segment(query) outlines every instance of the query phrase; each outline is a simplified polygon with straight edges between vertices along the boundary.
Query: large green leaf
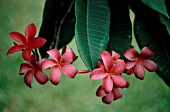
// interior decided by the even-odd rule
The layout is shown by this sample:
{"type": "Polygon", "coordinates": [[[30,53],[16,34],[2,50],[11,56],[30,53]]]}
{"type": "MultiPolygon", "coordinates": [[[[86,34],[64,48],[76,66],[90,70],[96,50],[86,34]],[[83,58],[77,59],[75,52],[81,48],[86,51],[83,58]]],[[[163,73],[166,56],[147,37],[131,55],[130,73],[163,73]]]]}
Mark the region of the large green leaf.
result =
{"type": "Polygon", "coordinates": [[[97,64],[98,60],[98,56],[99,57],[102,50],[106,50],[108,42],[109,42],[109,36],[110,18],[110,10],[108,4],[108,0],[88,0],[87,9],[87,32],[88,40],[90,51],[90,56],[92,61],[92,65],[94,69],[95,68],[97,64]]]}
{"type": "Polygon", "coordinates": [[[129,15],[129,0],[119,0],[113,1],[115,0],[110,0],[109,4],[110,6],[111,16],[110,33],[110,45],[111,49],[117,52],[123,56],[124,51],[131,47],[132,35],[131,37],[132,33],[131,23],[129,15]]]}
{"type": "Polygon", "coordinates": [[[151,8],[160,13],[163,14],[169,18],[169,16],[166,8],[165,1],[166,0],[141,0],[141,1],[151,8]]]}
{"type": "Polygon", "coordinates": [[[88,69],[91,70],[93,69],[92,64],[90,53],[88,41],[87,34],[87,17],[86,19],[87,11],[87,0],[76,0],[75,3],[75,8],[76,20],[75,33],[75,37],[78,50],[83,61],[88,69]]]}
{"type": "Polygon", "coordinates": [[[170,43],[170,38],[165,26],[162,24],[161,23],[158,18],[159,18],[159,14],[157,13],[153,10],[147,7],[139,2],[140,3],[135,3],[131,5],[133,10],[135,14],[135,21],[134,26],[135,36],[139,46],[141,48],[146,45],[154,51],[156,53],[150,58],[153,60],[157,63],[158,67],[157,74],[165,81],[168,86],[170,86],[170,51],[169,47],[170,43]]]}
{"type": "Polygon", "coordinates": [[[47,39],[47,41],[44,46],[40,48],[40,52],[42,57],[46,57],[47,56],[46,51],[55,47],[55,46],[59,49],[61,48],[70,42],[74,36],[75,30],[74,31],[75,25],[75,20],[74,5],[72,5],[73,1],[74,0],[46,0],[44,8],[42,25],[41,26],[39,34],[39,36],[41,36],[47,39]],[[56,38],[59,33],[59,40],[56,44],[56,38]],[[70,11],[70,7],[72,7],[71,9],[70,11]]]}

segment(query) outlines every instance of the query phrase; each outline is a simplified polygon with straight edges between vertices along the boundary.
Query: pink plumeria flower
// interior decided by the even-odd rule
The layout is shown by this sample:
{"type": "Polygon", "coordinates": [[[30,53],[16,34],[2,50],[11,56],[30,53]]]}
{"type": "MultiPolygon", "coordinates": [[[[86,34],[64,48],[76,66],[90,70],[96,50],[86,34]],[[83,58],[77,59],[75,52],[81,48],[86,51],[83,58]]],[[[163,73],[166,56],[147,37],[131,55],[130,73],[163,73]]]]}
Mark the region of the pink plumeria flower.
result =
{"type": "Polygon", "coordinates": [[[110,104],[111,104],[113,100],[116,100],[122,98],[122,96],[123,96],[121,91],[119,89],[115,88],[114,87],[110,93],[105,93],[105,90],[101,87],[103,86],[101,86],[97,89],[96,94],[98,97],[102,97],[102,99],[103,103],[110,104]]]}
{"type": "Polygon", "coordinates": [[[114,84],[119,87],[122,88],[126,86],[126,80],[120,75],[125,69],[126,65],[124,61],[122,60],[116,60],[118,61],[114,62],[112,56],[106,51],[102,51],[101,56],[100,56],[102,60],[102,62],[99,62],[98,65],[99,68],[93,70],[90,75],[90,78],[94,80],[98,80],[103,79],[103,81],[102,86],[106,93],[110,93],[111,92],[113,88],[113,84],[114,84]]]}
{"type": "Polygon", "coordinates": [[[26,28],[25,32],[25,36],[24,37],[21,33],[17,32],[12,32],[9,34],[12,39],[18,43],[14,43],[14,46],[9,49],[7,53],[7,54],[11,54],[19,51],[23,51],[22,54],[23,59],[27,61],[28,61],[28,60],[30,57],[32,49],[40,48],[41,47],[45,44],[46,41],[47,40],[41,37],[39,37],[35,38],[36,32],[36,28],[34,24],[32,23],[33,24],[29,24],[26,28]]]}
{"type": "Polygon", "coordinates": [[[28,59],[28,63],[22,63],[20,67],[20,73],[21,75],[25,73],[26,73],[24,79],[25,84],[31,88],[31,87],[33,76],[35,77],[36,81],[43,85],[44,84],[48,81],[48,78],[45,73],[44,74],[41,68],[41,65],[44,60],[43,59],[38,61],[37,63],[36,59],[36,55],[34,54],[35,55],[31,55],[29,61],[28,59]]]}
{"type": "Polygon", "coordinates": [[[134,73],[136,77],[142,80],[144,79],[145,73],[144,68],[148,70],[150,72],[156,71],[157,69],[158,68],[156,63],[151,60],[147,59],[154,55],[154,52],[152,50],[145,46],[143,49],[142,49],[140,54],[133,48],[131,48],[125,51],[124,56],[129,60],[127,61],[126,62],[126,69],[129,69],[134,67],[134,73]]]}
{"type": "Polygon", "coordinates": [[[57,85],[60,81],[62,72],[67,76],[70,78],[74,78],[78,71],[76,67],[71,64],[74,60],[75,59],[75,55],[73,51],[71,50],[73,49],[69,49],[66,51],[62,51],[63,53],[62,57],[57,49],[53,49],[46,52],[53,58],[51,59],[47,59],[43,62],[42,67],[43,71],[44,70],[48,68],[52,67],[52,70],[50,72],[50,80],[52,84],[57,85]]]}

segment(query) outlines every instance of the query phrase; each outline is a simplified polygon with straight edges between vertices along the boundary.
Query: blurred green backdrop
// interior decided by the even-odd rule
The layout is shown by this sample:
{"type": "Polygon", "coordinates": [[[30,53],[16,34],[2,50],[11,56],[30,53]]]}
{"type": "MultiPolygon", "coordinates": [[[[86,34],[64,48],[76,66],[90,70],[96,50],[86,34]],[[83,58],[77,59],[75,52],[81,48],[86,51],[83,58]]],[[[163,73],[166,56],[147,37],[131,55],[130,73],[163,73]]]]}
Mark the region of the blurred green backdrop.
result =
{"type": "MultiPolygon", "coordinates": [[[[163,82],[155,73],[147,73],[145,79],[141,81],[137,79],[133,76],[125,76],[126,79],[130,81],[131,85],[128,89],[123,89],[123,98],[117,101],[113,102],[109,105],[103,104],[100,98],[96,97],[95,92],[98,87],[101,83],[101,81],[93,81],[89,79],[89,74],[77,75],[75,79],[70,79],[63,75],[60,84],[57,86],[53,86],[49,81],[45,86],[40,85],[34,80],[32,89],[29,88],[24,84],[23,77],[18,75],[20,65],[23,61],[21,58],[21,53],[18,53],[7,56],[6,55],[7,50],[12,46],[12,41],[9,36],[8,33],[12,31],[18,31],[24,33],[25,27],[30,23],[35,23],[39,31],[42,18],[42,13],[45,0],[0,0],[0,60],[1,58],[0,65],[0,112],[170,112],[170,89],[163,82]]],[[[79,69],[85,69],[85,67],[80,59],[75,62],[79,69]]],[[[69,45],[69,47],[73,47],[74,52],[78,52],[75,45],[74,40],[69,45]]]]}

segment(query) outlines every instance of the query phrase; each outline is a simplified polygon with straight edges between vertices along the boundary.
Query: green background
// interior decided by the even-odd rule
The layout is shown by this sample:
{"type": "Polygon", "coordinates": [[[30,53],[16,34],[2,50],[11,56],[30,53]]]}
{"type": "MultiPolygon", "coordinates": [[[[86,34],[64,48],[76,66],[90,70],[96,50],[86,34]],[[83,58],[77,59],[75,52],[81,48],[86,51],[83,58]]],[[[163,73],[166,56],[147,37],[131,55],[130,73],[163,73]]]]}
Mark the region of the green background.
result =
{"type": "MultiPolygon", "coordinates": [[[[162,80],[154,73],[146,73],[146,77],[143,81],[136,79],[134,75],[128,76],[124,74],[123,75],[131,84],[129,88],[122,90],[123,94],[123,98],[116,101],[109,105],[103,104],[100,98],[96,97],[95,93],[97,88],[101,83],[101,81],[94,81],[89,79],[89,74],[78,74],[74,80],[66,77],[67,76],[63,75],[60,83],[58,86],[54,86],[49,82],[43,86],[38,84],[34,79],[33,84],[33,88],[31,89],[24,84],[23,77],[18,75],[20,65],[23,61],[21,58],[21,52],[6,56],[7,51],[13,44],[8,34],[12,31],[16,31],[24,33],[25,27],[30,23],[35,23],[39,31],[39,29],[41,24],[43,8],[45,0],[1,0],[0,3],[0,67],[0,112],[170,112],[170,88],[166,86],[162,80]]],[[[79,69],[86,69],[82,62],[80,58],[74,63],[79,69]]],[[[77,52],[74,40],[69,44],[69,47],[73,47],[73,51],[77,52]]],[[[46,73],[50,73],[47,70],[46,73]]],[[[135,41],[132,42],[135,44],[135,41]]]]}

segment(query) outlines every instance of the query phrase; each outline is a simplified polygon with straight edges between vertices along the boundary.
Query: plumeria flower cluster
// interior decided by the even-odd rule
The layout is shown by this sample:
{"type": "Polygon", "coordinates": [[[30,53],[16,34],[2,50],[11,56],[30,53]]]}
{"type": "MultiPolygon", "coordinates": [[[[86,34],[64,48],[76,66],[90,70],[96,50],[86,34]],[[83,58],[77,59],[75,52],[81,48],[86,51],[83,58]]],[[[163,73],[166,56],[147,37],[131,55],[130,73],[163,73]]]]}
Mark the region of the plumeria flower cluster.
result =
{"type": "Polygon", "coordinates": [[[158,68],[156,63],[151,60],[147,59],[154,55],[154,53],[152,50],[145,46],[141,51],[140,55],[134,48],[131,48],[125,51],[124,55],[127,59],[125,62],[121,59],[119,54],[112,50],[111,53],[110,55],[110,53],[106,51],[102,51],[100,57],[101,61],[99,62],[98,63],[98,68],[95,69],[91,72],[90,77],[93,80],[98,80],[102,79],[103,81],[101,86],[97,89],[96,94],[98,97],[102,97],[102,101],[107,104],[113,103],[111,102],[114,100],[116,100],[122,97],[123,96],[121,90],[120,92],[119,88],[126,88],[130,86],[130,83],[123,78],[121,74],[123,73],[130,74],[135,74],[136,78],[143,80],[145,75],[144,68],[145,68],[150,72],[156,71],[157,69],[158,68]]]}
{"type": "Polygon", "coordinates": [[[25,32],[25,36],[18,32],[12,32],[9,34],[12,39],[17,42],[14,42],[14,46],[9,49],[7,53],[7,55],[10,54],[12,54],[19,51],[22,51],[22,57],[26,62],[21,64],[19,74],[22,75],[25,73],[24,80],[25,84],[29,87],[31,88],[32,87],[32,83],[33,77],[35,78],[38,83],[42,84],[42,85],[46,83],[49,79],[45,73],[43,72],[44,70],[49,68],[52,67],[52,69],[50,73],[50,80],[52,84],[57,85],[60,81],[61,76],[62,72],[68,76],[70,78],[74,78],[77,73],[88,73],[90,71],[88,70],[80,70],[80,72],[77,69],[72,63],[79,57],[77,56],[76,56],[72,49],[70,49],[66,50],[66,45],[62,50],[62,55],[60,55],[60,53],[57,49],[53,49],[46,52],[53,58],[51,59],[44,59],[38,60],[37,57],[36,50],[44,45],[46,41],[47,40],[41,37],[36,37],[35,39],[36,32],[36,28],[34,24],[32,23],[27,26],[25,32]]]}
{"type": "MultiPolygon", "coordinates": [[[[37,82],[43,85],[49,80],[53,85],[58,85],[61,79],[62,73],[64,73],[68,78],[73,78],[79,73],[87,73],[91,71],[87,70],[78,70],[72,63],[78,58],[75,54],[71,48],[66,51],[67,47],[65,46],[60,53],[58,49],[52,49],[46,52],[51,57],[48,59],[46,58],[39,60],[37,56],[38,56],[37,49],[41,47],[46,43],[46,39],[39,37],[35,37],[36,33],[36,26],[32,23],[27,26],[25,32],[25,36],[18,32],[12,32],[8,35],[15,41],[13,46],[8,50],[7,54],[12,54],[19,51],[22,51],[22,58],[26,61],[20,65],[20,69],[19,74],[24,75],[24,81],[27,86],[31,88],[32,86],[32,81],[34,77],[37,82]],[[49,78],[44,72],[44,70],[51,68],[49,78]]],[[[102,51],[100,55],[98,65],[97,63],[97,68],[90,72],[90,79],[95,80],[102,80],[102,84],[97,88],[96,94],[98,97],[102,97],[102,101],[107,104],[111,104],[115,100],[122,98],[122,93],[119,89],[128,88],[131,84],[123,77],[122,73],[131,74],[135,74],[136,78],[143,80],[145,75],[144,68],[150,72],[156,71],[158,67],[156,63],[149,59],[154,53],[152,50],[145,46],[139,54],[133,47],[125,51],[124,55],[127,59],[126,60],[120,59],[120,55],[116,52],[112,50],[110,54],[108,51],[102,51]]]]}
{"type": "Polygon", "coordinates": [[[109,104],[114,100],[116,100],[122,97],[122,95],[118,88],[124,88],[128,86],[129,86],[129,82],[126,81],[121,75],[124,71],[126,67],[126,62],[125,64],[124,60],[120,59],[120,55],[114,51],[111,51],[111,55],[110,53],[106,51],[102,51],[101,56],[100,54],[101,60],[102,61],[98,62],[98,68],[92,71],[90,75],[90,78],[94,80],[98,80],[103,79],[102,86],[99,87],[96,94],[98,95],[96,96],[102,97],[102,101],[107,104],[109,104]]]}

